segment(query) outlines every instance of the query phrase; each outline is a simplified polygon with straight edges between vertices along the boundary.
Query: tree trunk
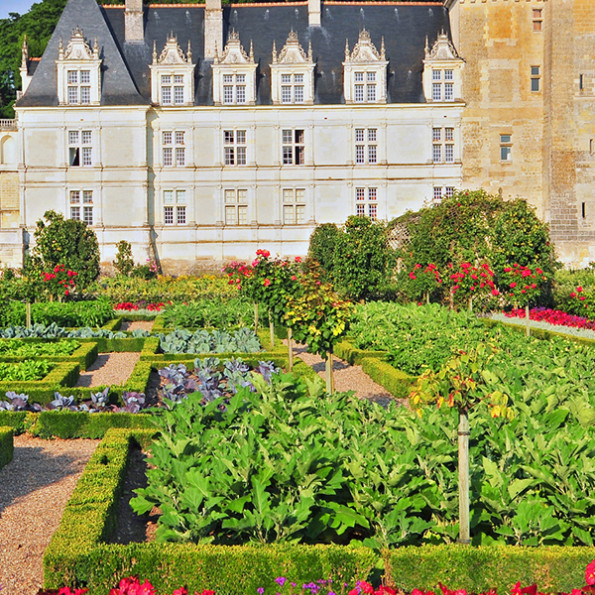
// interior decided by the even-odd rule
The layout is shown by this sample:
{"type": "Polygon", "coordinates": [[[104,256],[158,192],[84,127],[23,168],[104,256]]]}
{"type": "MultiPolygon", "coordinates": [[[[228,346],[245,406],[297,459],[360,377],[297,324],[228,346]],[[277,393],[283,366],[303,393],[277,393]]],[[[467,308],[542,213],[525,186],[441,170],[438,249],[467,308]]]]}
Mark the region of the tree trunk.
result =
{"type": "Polygon", "coordinates": [[[290,373],[293,369],[293,349],[292,330],[289,326],[287,329],[288,357],[288,370],[290,373]]]}
{"type": "Polygon", "coordinates": [[[468,302],[468,306],[469,312],[473,312],[473,298],[474,297],[470,296],[468,302]]]}
{"type": "Polygon", "coordinates": [[[255,332],[259,331],[258,330],[259,320],[259,308],[258,303],[254,303],[254,324],[255,332]]]}
{"type": "Polygon", "coordinates": [[[270,338],[271,348],[274,348],[275,339],[274,324],[273,320],[269,312],[269,322],[270,338]]]}
{"type": "Polygon", "coordinates": [[[31,328],[31,302],[27,300],[26,305],[26,328],[29,329],[31,328]]]}
{"type": "Polygon", "coordinates": [[[528,303],[525,307],[525,314],[526,332],[526,336],[530,336],[531,332],[530,331],[530,312],[529,305],[528,303]]]}
{"type": "Polygon", "coordinates": [[[459,506],[459,542],[465,544],[470,544],[470,532],[469,517],[470,513],[469,496],[469,427],[468,412],[459,410],[458,444],[459,506]]]}
{"type": "Polygon", "coordinates": [[[332,352],[328,352],[325,365],[326,385],[327,392],[330,394],[334,393],[334,385],[333,362],[333,356],[332,352]]]}

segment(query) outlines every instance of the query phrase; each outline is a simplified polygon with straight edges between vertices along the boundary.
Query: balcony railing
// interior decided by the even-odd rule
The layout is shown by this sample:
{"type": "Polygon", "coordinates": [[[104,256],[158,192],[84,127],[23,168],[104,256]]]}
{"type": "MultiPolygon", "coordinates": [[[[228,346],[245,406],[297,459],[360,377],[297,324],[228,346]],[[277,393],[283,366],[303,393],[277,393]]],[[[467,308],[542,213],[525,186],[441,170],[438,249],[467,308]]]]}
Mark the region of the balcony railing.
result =
{"type": "Polygon", "coordinates": [[[17,120],[15,119],[0,119],[0,130],[7,131],[16,131],[17,129],[17,120]]]}

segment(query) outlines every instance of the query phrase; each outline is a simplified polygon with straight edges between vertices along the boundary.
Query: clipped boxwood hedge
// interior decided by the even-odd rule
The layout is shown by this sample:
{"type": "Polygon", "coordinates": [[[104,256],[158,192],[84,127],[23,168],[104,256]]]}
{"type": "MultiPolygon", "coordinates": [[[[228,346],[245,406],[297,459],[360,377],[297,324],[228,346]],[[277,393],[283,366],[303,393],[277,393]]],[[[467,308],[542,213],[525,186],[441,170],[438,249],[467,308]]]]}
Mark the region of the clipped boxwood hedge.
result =
{"type": "MultiPolygon", "coordinates": [[[[69,361],[77,362],[81,368],[86,370],[97,358],[98,352],[97,345],[97,341],[93,340],[80,340],[74,339],[81,344],[71,355],[44,355],[39,358],[50,362],[69,361]]],[[[31,343],[51,343],[63,340],[62,338],[58,339],[43,339],[28,337],[16,339],[3,339],[3,341],[11,341],[15,340],[20,342],[31,343]]],[[[19,362],[27,359],[31,359],[31,356],[23,357],[9,355],[5,354],[0,357],[1,361],[6,362],[19,362]]]]}
{"type": "Polygon", "coordinates": [[[363,371],[371,377],[376,382],[382,386],[396,398],[408,398],[412,384],[415,382],[415,378],[402,371],[395,368],[387,362],[377,358],[371,357],[365,357],[361,362],[363,371]]]}
{"type": "Polygon", "coordinates": [[[448,545],[398,548],[390,552],[390,563],[394,584],[408,592],[415,588],[422,590],[436,589],[438,582],[445,584],[451,589],[463,588],[472,593],[486,592],[490,588],[502,594],[508,593],[519,580],[523,586],[536,583],[540,592],[567,592],[585,585],[585,566],[595,558],[595,548],[550,546],[535,548],[515,546],[485,546],[477,547],[454,544],[448,545]]]}
{"type": "Polygon", "coordinates": [[[0,469],[12,461],[14,452],[14,448],[13,431],[11,427],[0,425],[0,469]]]}
{"type": "Polygon", "coordinates": [[[375,358],[384,358],[388,353],[384,351],[364,350],[358,349],[353,346],[352,343],[347,340],[343,340],[334,346],[334,353],[339,357],[352,365],[361,364],[364,358],[374,357],[375,358]]]}

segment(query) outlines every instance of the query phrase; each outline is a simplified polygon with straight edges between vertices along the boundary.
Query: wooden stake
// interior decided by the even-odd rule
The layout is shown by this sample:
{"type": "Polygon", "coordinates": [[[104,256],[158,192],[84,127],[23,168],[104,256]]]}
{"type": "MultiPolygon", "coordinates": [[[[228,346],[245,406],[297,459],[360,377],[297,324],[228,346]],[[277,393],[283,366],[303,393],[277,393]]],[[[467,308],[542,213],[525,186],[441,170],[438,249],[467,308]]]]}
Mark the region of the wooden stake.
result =
{"type": "Polygon", "coordinates": [[[332,352],[328,352],[325,365],[326,387],[328,393],[333,394],[335,389],[334,386],[333,361],[333,356],[332,352]]]}
{"type": "Polygon", "coordinates": [[[274,348],[275,338],[274,328],[274,324],[272,318],[269,313],[269,320],[270,338],[271,348],[274,348]]]}
{"type": "Polygon", "coordinates": [[[254,303],[254,324],[255,332],[259,331],[258,330],[259,320],[259,308],[258,303],[254,303]]]}
{"type": "Polygon", "coordinates": [[[29,329],[31,328],[31,304],[28,300],[26,303],[26,328],[29,329]]]}
{"type": "Polygon", "coordinates": [[[525,307],[525,311],[526,329],[526,336],[529,337],[531,333],[530,332],[530,314],[529,305],[528,303],[525,307]]]}
{"type": "Polygon", "coordinates": [[[290,373],[293,369],[293,349],[292,330],[289,326],[287,329],[288,355],[288,370],[290,373]]]}
{"type": "Polygon", "coordinates": [[[458,444],[458,469],[459,491],[459,542],[465,544],[470,544],[470,527],[469,518],[470,514],[469,497],[469,426],[468,413],[465,411],[459,411],[458,444]]]}

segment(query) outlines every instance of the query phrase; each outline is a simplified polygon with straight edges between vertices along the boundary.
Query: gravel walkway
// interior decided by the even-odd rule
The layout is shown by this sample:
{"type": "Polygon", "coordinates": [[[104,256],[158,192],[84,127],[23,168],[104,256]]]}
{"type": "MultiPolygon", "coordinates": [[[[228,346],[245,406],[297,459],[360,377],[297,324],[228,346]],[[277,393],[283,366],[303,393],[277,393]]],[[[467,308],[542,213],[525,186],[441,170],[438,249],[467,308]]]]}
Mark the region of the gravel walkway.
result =
{"type": "Polygon", "coordinates": [[[154,320],[149,320],[145,321],[123,321],[119,330],[124,331],[145,330],[150,332],[152,329],[154,324],[154,320]]]}
{"type": "Polygon", "coordinates": [[[104,385],[109,386],[122,384],[127,381],[140,357],[140,352],[100,353],[94,363],[85,371],[80,373],[79,380],[75,386],[80,387],[92,387],[104,385]]]}
{"type": "MultiPolygon", "coordinates": [[[[334,374],[335,390],[339,392],[354,390],[357,397],[370,399],[382,405],[386,405],[389,401],[396,400],[394,396],[388,392],[385,388],[375,382],[365,373],[360,365],[352,365],[334,356],[333,359],[333,370],[334,374]]],[[[322,378],[325,378],[325,362],[320,356],[311,354],[306,351],[306,346],[297,344],[294,348],[294,353],[306,363],[312,367],[322,378]]],[[[399,402],[404,402],[407,400],[399,400],[399,402]]]]}
{"type": "Polygon", "coordinates": [[[14,460],[0,471],[0,583],[3,587],[2,593],[8,595],[34,595],[43,584],[42,555],[53,533],[58,526],[65,506],[87,462],[98,444],[98,440],[44,440],[23,435],[15,437],[14,460]]]}

